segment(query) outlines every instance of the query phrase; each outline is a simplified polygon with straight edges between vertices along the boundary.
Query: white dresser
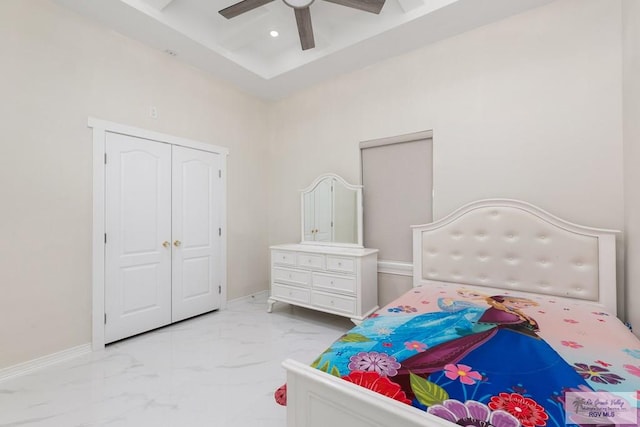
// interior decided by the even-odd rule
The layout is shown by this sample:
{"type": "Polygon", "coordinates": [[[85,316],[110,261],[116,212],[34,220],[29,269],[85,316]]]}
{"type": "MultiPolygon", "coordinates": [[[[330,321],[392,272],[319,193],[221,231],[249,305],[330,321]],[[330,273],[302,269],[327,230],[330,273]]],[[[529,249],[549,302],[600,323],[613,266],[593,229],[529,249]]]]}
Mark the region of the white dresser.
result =
{"type": "Polygon", "coordinates": [[[378,308],[377,279],[377,249],[331,247],[333,246],[317,246],[306,244],[284,244],[271,247],[271,295],[268,301],[270,313],[274,303],[277,301],[348,317],[357,324],[378,308]]]}

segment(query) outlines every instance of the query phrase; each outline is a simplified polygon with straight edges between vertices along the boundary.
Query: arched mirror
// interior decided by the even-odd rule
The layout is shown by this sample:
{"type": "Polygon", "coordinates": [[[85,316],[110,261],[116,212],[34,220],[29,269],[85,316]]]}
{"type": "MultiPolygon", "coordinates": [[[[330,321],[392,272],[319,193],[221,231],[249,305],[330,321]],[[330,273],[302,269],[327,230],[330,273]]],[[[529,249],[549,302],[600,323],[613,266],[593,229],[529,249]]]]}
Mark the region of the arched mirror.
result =
{"type": "Polygon", "coordinates": [[[302,231],[301,243],[327,245],[363,247],[362,232],[362,186],[349,184],[342,178],[335,174],[328,173],[320,176],[308,187],[301,191],[302,231]]]}

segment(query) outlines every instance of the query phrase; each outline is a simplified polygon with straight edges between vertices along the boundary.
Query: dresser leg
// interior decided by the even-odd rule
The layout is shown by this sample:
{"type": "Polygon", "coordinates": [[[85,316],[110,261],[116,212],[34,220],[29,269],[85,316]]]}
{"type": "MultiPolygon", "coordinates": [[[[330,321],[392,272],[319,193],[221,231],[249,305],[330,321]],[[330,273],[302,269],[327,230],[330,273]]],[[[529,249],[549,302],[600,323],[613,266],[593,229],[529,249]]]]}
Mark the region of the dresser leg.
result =
{"type": "Polygon", "coordinates": [[[367,318],[373,313],[379,309],[379,306],[376,306],[364,314],[361,318],[350,318],[351,321],[357,326],[359,325],[367,318]]]}
{"type": "Polygon", "coordinates": [[[276,300],[270,298],[269,297],[267,301],[268,305],[267,312],[269,313],[273,312],[272,311],[273,306],[276,301],[276,300]]]}

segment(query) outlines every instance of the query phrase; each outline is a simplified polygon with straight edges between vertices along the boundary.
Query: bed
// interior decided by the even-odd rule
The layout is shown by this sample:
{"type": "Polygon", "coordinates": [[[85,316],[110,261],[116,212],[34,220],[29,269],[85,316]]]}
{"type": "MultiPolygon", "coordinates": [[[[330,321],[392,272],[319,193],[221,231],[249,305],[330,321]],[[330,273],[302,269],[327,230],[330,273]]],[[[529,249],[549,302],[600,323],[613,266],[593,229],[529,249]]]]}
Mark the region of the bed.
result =
{"type": "MultiPolygon", "coordinates": [[[[434,223],[413,227],[413,290],[378,311],[335,342],[310,365],[291,360],[283,361],[286,370],[287,420],[288,427],[352,426],[431,426],[476,425],[484,427],[551,426],[598,423],[588,414],[573,413],[565,421],[568,398],[584,397],[584,392],[613,392],[627,400],[625,410],[619,409],[614,423],[637,425],[637,392],[640,388],[640,341],[617,319],[615,231],[579,226],[556,217],[526,202],[493,198],[470,203],[434,223]],[[528,415],[516,413],[524,408],[528,415]]],[[[602,420],[613,420],[605,410],[602,420]]]]}

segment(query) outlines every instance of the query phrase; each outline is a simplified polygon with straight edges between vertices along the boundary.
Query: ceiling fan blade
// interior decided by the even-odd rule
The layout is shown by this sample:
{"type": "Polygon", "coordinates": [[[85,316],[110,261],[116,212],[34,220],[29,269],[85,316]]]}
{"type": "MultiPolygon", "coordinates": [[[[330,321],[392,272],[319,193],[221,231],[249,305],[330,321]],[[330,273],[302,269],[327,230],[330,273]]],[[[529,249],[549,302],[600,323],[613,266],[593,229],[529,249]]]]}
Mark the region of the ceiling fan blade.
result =
{"type": "Polygon", "coordinates": [[[275,0],[243,0],[219,11],[221,15],[228,19],[235,17],[243,13],[247,12],[275,0]]]}
{"type": "Polygon", "coordinates": [[[370,12],[375,14],[379,14],[383,6],[384,6],[385,0],[324,0],[326,1],[348,7],[370,12]]]}
{"type": "Polygon", "coordinates": [[[310,10],[308,6],[307,7],[294,9],[302,50],[310,49],[315,47],[314,37],[313,32],[311,20],[310,10]]]}

